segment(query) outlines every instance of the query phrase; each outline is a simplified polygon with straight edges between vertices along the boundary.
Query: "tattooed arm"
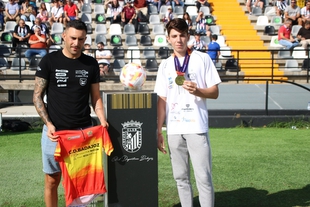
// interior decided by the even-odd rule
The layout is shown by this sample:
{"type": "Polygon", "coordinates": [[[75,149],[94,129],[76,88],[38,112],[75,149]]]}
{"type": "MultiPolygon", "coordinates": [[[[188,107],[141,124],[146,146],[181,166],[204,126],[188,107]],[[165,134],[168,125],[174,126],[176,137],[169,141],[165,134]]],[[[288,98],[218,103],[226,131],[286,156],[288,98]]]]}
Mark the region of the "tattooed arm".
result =
{"type": "Polygon", "coordinates": [[[47,80],[39,77],[36,77],[35,79],[35,83],[33,97],[33,102],[36,109],[43,122],[44,122],[48,129],[47,134],[48,137],[53,141],[57,141],[58,136],[54,136],[53,134],[55,131],[55,127],[51,121],[49,117],[44,103],[43,100],[44,93],[46,89],[48,83],[47,80]]]}

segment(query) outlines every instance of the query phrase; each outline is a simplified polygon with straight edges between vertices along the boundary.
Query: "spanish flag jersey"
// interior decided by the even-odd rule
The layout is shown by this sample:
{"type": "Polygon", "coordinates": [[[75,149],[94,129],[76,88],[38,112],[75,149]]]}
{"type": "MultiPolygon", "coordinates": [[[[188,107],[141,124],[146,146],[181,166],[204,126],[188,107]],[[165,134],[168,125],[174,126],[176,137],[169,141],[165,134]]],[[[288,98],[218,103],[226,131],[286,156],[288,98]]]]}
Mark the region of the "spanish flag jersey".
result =
{"type": "Polygon", "coordinates": [[[59,135],[58,143],[54,155],[56,161],[58,161],[62,170],[63,184],[65,191],[66,206],[83,206],[89,204],[97,195],[105,193],[106,191],[104,179],[103,164],[103,148],[107,155],[110,155],[114,148],[113,148],[107,129],[102,126],[96,126],[81,130],[64,130],[58,131],[54,134],[59,135]]]}

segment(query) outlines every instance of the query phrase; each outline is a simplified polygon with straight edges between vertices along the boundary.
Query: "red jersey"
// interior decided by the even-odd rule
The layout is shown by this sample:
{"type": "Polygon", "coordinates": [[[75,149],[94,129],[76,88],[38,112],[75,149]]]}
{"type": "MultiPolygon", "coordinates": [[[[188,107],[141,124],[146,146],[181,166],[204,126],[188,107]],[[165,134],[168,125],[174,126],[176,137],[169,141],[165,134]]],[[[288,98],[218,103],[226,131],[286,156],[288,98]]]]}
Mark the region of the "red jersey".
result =
{"type": "MultiPolygon", "coordinates": [[[[46,42],[37,42],[39,43],[30,44],[30,48],[39,48],[37,49],[42,48],[46,49],[45,48],[47,47],[46,42]]],[[[38,39],[38,37],[34,34],[32,34],[29,39],[35,41],[39,40],[38,39]]],[[[43,34],[39,35],[44,38],[45,38],[45,35],[43,34]]]]}
{"type": "Polygon", "coordinates": [[[281,40],[280,33],[283,33],[283,36],[288,39],[290,39],[291,31],[291,29],[286,27],[286,25],[285,27],[284,25],[280,27],[278,31],[278,40],[281,40]]]}
{"type": "Polygon", "coordinates": [[[83,130],[64,130],[58,131],[54,134],[59,136],[58,143],[54,154],[55,160],[59,162],[62,171],[63,179],[63,184],[65,191],[66,206],[75,205],[88,205],[97,195],[105,193],[106,191],[104,180],[103,163],[102,156],[103,158],[103,149],[108,156],[114,150],[108,134],[107,129],[100,125],[100,126],[91,127],[83,130]]]}
{"type": "Polygon", "coordinates": [[[76,12],[78,9],[76,5],[77,4],[72,4],[69,6],[68,4],[64,6],[64,11],[68,13],[66,14],[70,17],[74,17],[78,15],[77,14],[76,12]]]}

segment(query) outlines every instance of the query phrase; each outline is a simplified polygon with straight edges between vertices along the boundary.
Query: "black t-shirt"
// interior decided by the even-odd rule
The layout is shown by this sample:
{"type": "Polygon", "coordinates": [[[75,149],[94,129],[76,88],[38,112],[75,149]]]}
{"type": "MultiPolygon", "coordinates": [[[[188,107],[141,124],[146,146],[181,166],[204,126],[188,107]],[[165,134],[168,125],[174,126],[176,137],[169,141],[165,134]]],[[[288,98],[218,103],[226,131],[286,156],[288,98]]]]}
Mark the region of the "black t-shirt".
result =
{"type": "Polygon", "coordinates": [[[62,51],[58,51],[47,54],[43,57],[36,72],[36,76],[46,79],[49,82],[46,90],[47,98],[47,111],[50,118],[57,130],[72,129],[83,128],[91,126],[91,122],[89,100],[89,96],[91,89],[91,85],[100,81],[100,75],[98,63],[95,59],[82,53],[80,57],[76,59],[70,59],[63,55],[62,51]]]}
{"type": "Polygon", "coordinates": [[[310,29],[306,29],[303,27],[301,27],[300,30],[299,30],[297,35],[301,35],[302,37],[306,39],[310,39],[310,29]]]}

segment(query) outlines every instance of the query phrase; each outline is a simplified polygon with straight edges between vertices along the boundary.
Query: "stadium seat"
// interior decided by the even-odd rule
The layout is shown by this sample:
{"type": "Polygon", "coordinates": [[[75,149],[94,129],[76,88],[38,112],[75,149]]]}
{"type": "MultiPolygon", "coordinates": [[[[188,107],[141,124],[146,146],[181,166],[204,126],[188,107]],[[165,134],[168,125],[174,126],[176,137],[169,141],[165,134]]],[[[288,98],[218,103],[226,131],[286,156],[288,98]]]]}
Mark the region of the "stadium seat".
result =
{"type": "Polygon", "coordinates": [[[64,25],[61,23],[56,23],[56,22],[52,24],[51,30],[51,34],[59,34],[63,33],[64,29],[64,25]]]}
{"type": "Polygon", "coordinates": [[[5,57],[0,57],[0,70],[5,70],[9,68],[9,64],[7,58],[5,57]]]}
{"type": "Polygon", "coordinates": [[[270,24],[273,25],[282,25],[282,17],[280,16],[272,16],[271,19],[270,24]]]}
{"type": "Polygon", "coordinates": [[[259,26],[264,26],[269,25],[269,21],[267,16],[258,16],[257,18],[256,25],[259,26]]]}
{"type": "Polygon", "coordinates": [[[174,8],[173,13],[177,15],[183,15],[184,13],[184,8],[181,6],[178,5],[174,6],[174,8]]]}
{"type": "Polygon", "coordinates": [[[161,5],[159,13],[161,15],[165,15],[168,10],[168,6],[166,5],[161,5]]]}
{"type": "Polygon", "coordinates": [[[151,36],[147,35],[142,35],[140,38],[140,45],[145,46],[152,46],[152,41],[151,36]]]}
{"type": "Polygon", "coordinates": [[[197,11],[197,7],[195,6],[187,6],[186,8],[186,12],[190,15],[188,16],[197,16],[198,15],[197,11]]]}
{"type": "Polygon", "coordinates": [[[301,68],[299,68],[298,61],[294,59],[289,59],[291,60],[286,60],[285,66],[284,70],[286,71],[295,72],[301,71],[301,68]]]}
{"type": "Polygon", "coordinates": [[[128,46],[137,46],[138,45],[137,38],[135,35],[126,35],[125,40],[125,44],[128,46]]]}
{"type": "Polygon", "coordinates": [[[220,35],[220,27],[217,25],[211,25],[210,28],[212,34],[220,35]]]}
{"type": "Polygon", "coordinates": [[[102,4],[95,4],[94,7],[94,13],[96,14],[103,13],[104,9],[104,5],[102,4]]]}
{"type": "Polygon", "coordinates": [[[263,14],[262,9],[259,7],[253,7],[252,10],[252,14],[256,16],[259,16],[263,14]]]}
{"type": "Polygon", "coordinates": [[[19,56],[23,57],[25,56],[25,52],[28,48],[29,50],[29,45],[25,43],[19,43],[16,48],[16,56],[19,56]]]}
{"type": "Polygon", "coordinates": [[[124,30],[124,34],[129,35],[134,35],[136,33],[135,30],[135,26],[132,24],[129,23],[125,25],[123,29],[124,30]]]}
{"type": "Polygon", "coordinates": [[[12,32],[3,32],[1,35],[1,42],[6,43],[12,43],[12,41],[13,37],[12,32]]]}
{"type": "Polygon", "coordinates": [[[119,24],[111,24],[109,28],[109,34],[112,35],[121,35],[122,33],[121,25],[119,24]]]}
{"type": "Polygon", "coordinates": [[[154,42],[154,46],[166,46],[168,45],[167,40],[165,35],[155,35],[154,42]]]}
{"type": "Polygon", "coordinates": [[[307,58],[306,51],[303,47],[301,47],[297,46],[299,47],[294,47],[292,54],[293,58],[298,59],[303,59],[307,58]]]}
{"type": "Polygon", "coordinates": [[[291,51],[284,48],[283,48],[279,50],[278,53],[278,58],[283,59],[288,59],[293,58],[291,55],[291,51]]]}
{"type": "Polygon", "coordinates": [[[81,13],[91,14],[92,13],[92,9],[90,4],[88,3],[84,3],[81,8],[81,13]]]}
{"type": "Polygon", "coordinates": [[[293,25],[292,28],[291,33],[293,37],[297,37],[297,35],[299,31],[302,26],[300,25],[293,25]]]}
{"type": "Polygon", "coordinates": [[[92,34],[93,33],[92,29],[92,25],[89,23],[86,24],[87,30],[87,34],[92,34]]]}
{"type": "Polygon", "coordinates": [[[160,23],[160,19],[159,15],[150,15],[149,18],[149,23],[155,25],[156,24],[160,24],[161,22],[160,23]]]}
{"type": "Polygon", "coordinates": [[[113,63],[113,71],[116,72],[120,72],[123,67],[125,66],[125,62],[124,59],[115,59],[113,63]]]}
{"type": "Polygon", "coordinates": [[[267,6],[266,8],[265,6],[264,16],[276,16],[276,11],[274,6],[267,6]]]}
{"type": "Polygon", "coordinates": [[[107,46],[107,40],[105,35],[103,34],[96,34],[95,39],[95,44],[100,43],[98,42],[103,42],[105,46],[106,44],[107,46]]]}
{"type": "Polygon", "coordinates": [[[205,35],[204,35],[199,38],[202,40],[207,44],[209,44],[211,41],[210,37],[205,35]]]}
{"type": "Polygon", "coordinates": [[[128,47],[126,55],[126,58],[130,60],[131,59],[139,59],[140,57],[140,51],[139,47],[131,46],[132,47],[128,47]]]}
{"type": "Polygon", "coordinates": [[[272,47],[281,48],[285,46],[280,45],[278,40],[278,36],[272,36],[271,39],[270,43],[270,47],[272,47]]]}
{"type": "Polygon", "coordinates": [[[215,66],[217,70],[223,70],[222,66],[222,62],[221,61],[217,61],[219,62],[216,62],[215,66]]]}
{"type": "Polygon", "coordinates": [[[93,3],[94,1],[95,5],[100,4],[98,5],[103,5],[104,1],[102,0],[94,0],[93,3]]]}
{"type": "Polygon", "coordinates": [[[59,45],[51,45],[48,50],[49,53],[60,50],[63,48],[59,45]]]}
{"type": "Polygon", "coordinates": [[[156,24],[158,25],[153,25],[153,28],[152,33],[155,35],[164,35],[165,34],[164,25],[162,24],[156,24]]]}
{"type": "Polygon", "coordinates": [[[124,59],[125,57],[125,52],[123,47],[122,47],[117,46],[113,48],[112,53],[113,57],[116,59],[124,59]]]}
{"type": "Polygon", "coordinates": [[[81,16],[81,21],[83,21],[85,23],[92,23],[92,19],[91,14],[87,13],[82,13],[81,16]]]}
{"type": "Polygon", "coordinates": [[[196,0],[185,0],[184,3],[186,6],[192,6],[196,5],[196,0]]]}
{"type": "Polygon", "coordinates": [[[274,26],[272,25],[266,25],[264,29],[264,35],[268,35],[271,36],[278,35],[276,31],[274,26]]]}
{"type": "Polygon", "coordinates": [[[3,33],[4,32],[14,32],[15,26],[18,24],[14,21],[7,21],[5,25],[3,33]]]}
{"type": "Polygon", "coordinates": [[[146,60],[146,61],[145,69],[148,71],[157,71],[158,69],[158,64],[155,58],[150,58],[146,60]]]}
{"type": "Polygon", "coordinates": [[[236,59],[232,58],[230,59],[228,59],[225,64],[225,70],[231,72],[235,72],[240,71],[239,64],[238,66],[238,61],[236,59]]]}
{"type": "Polygon", "coordinates": [[[96,24],[95,29],[95,33],[98,34],[107,34],[107,29],[105,24],[96,24]]]}
{"type": "Polygon", "coordinates": [[[214,17],[211,15],[205,15],[206,23],[206,24],[210,26],[210,25],[214,25],[215,23],[214,17]]]}
{"type": "Polygon", "coordinates": [[[52,34],[51,36],[54,42],[53,44],[60,45],[62,44],[62,34],[52,34]]]}
{"type": "Polygon", "coordinates": [[[0,46],[0,57],[9,57],[11,54],[11,50],[8,45],[2,44],[0,46]]]}
{"type": "Polygon", "coordinates": [[[148,24],[139,24],[138,27],[138,33],[140,33],[142,35],[149,35],[150,34],[150,30],[148,24]]]}
{"type": "Polygon", "coordinates": [[[302,70],[308,70],[309,72],[310,68],[310,59],[306,58],[308,59],[304,59],[302,63],[302,70]]]}
{"type": "Polygon", "coordinates": [[[13,70],[25,70],[26,68],[26,63],[24,59],[25,58],[15,57],[12,59],[11,68],[13,70]]]}
{"type": "Polygon", "coordinates": [[[210,8],[206,6],[201,6],[199,10],[199,12],[202,11],[204,15],[209,15],[210,13],[210,8]]]}
{"type": "Polygon", "coordinates": [[[231,49],[232,48],[225,46],[227,47],[224,46],[222,47],[220,47],[220,60],[222,58],[227,59],[228,58],[232,58],[231,49]]]}
{"type": "Polygon", "coordinates": [[[120,35],[112,35],[110,39],[110,45],[113,46],[122,46],[122,39],[120,35]]]}
{"type": "Polygon", "coordinates": [[[169,57],[171,52],[169,48],[167,47],[160,47],[158,51],[158,57],[162,59],[165,59],[169,57]]]}
{"type": "Polygon", "coordinates": [[[144,58],[148,59],[149,58],[156,58],[156,53],[153,47],[145,47],[143,50],[142,55],[143,53],[144,58]]]}
{"type": "Polygon", "coordinates": [[[29,28],[32,28],[33,24],[33,22],[29,21],[25,21],[25,24],[29,26],[29,28]]]}
{"type": "Polygon", "coordinates": [[[104,13],[99,13],[95,15],[95,23],[98,24],[105,24],[106,22],[106,17],[104,13]]]}
{"type": "Polygon", "coordinates": [[[158,13],[158,11],[157,6],[153,5],[154,4],[149,4],[148,7],[148,14],[150,15],[154,14],[157,15],[158,13]]]}
{"type": "Polygon", "coordinates": [[[226,46],[227,46],[225,42],[226,41],[224,36],[222,35],[218,35],[218,38],[216,42],[221,46],[219,47],[226,46]]]}
{"type": "Polygon", "coordinates": [[[87,34],[86,37],[85,43],[83,44],[87,44],[92,45],[92,39],[91,35],[87,34]]]}
{"type": "Polygon", "coordinates": [[[34,56],[30,59],[29,66],[29,70],[37,70],[39,64],[41,60],[41,57],[38,57],[34,56]]]}

